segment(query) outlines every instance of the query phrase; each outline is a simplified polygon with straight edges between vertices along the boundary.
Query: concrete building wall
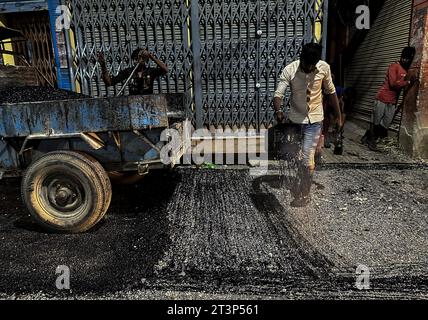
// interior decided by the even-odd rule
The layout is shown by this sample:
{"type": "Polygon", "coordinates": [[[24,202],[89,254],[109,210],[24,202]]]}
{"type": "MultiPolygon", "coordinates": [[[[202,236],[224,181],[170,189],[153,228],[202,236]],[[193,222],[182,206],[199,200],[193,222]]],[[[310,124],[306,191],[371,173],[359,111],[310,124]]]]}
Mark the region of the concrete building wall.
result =
{"type": "Polygon", "coordinates": [[[414,7],[412,21],[412,28],[410,42],[411,45],[416,47],[416,57],[410,72],[418,77],[419,83],[412,87],[407,94],[404,105],[402,125],[400,132],[400,145],[409,155],[419,158],[428,159],[428,0],[414,0],[414,7]]]}

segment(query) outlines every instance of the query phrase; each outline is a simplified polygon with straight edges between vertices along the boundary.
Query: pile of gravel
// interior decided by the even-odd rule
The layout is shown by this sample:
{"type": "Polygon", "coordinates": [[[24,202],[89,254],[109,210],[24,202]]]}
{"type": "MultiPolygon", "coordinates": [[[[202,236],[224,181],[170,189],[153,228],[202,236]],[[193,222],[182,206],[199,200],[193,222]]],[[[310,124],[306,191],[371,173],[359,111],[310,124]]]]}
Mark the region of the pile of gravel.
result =
{"type": "Polygon", "coordinates": [[[87,96],[71,91],[48,87],[32,86],[28,86],[24,87],[11,87],[6,89],[0,90],[0,104],[13,103],[33,102],[42,101],[64,100],[71,99],[76,99],[87,98],[87,96]]]}

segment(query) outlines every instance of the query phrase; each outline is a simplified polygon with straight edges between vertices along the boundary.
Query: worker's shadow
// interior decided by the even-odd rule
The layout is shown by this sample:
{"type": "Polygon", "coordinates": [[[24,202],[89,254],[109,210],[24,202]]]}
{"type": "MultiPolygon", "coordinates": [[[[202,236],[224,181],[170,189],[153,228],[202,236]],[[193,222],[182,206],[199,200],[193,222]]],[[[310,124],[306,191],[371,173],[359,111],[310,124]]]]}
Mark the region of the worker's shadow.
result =
{"type": "Polygon", "coordinates": [[[267,176],[262,176],[257,178],[253,180],[252,185],[252,190],[255,192],[261,192],[262,190],[262,186],[263,184],[267,185],[272,188],[276,189],[280,189],[284,188],[289,189],[289,186],[286,185],[287,180],[289,180],[289,177],[280,175],[265,175],[267,176]]]}
{"type": "Polygon", "coordinates": [[[264,217],[269,230],[278,240],[278,246],[287,252],[292,254],[290,262],[298,272],[317,281],[320,279],[328,279],[326,283],[330,283],[330,271],[335,265],[329,260],[310,243],[302,235],[293,223],[293,218],[290,218],[290,207],[286,204],[282,203],[272,191],[281,189],[285,192],[290,192],[287,198],[293,194],[292,185],[285,183],[283,179],[294,178],[280,175],[269,175],[253,179],[250,197],[255,207],[264,217]]]}
{"type": "Polygon", "coordinates": [[[284,210],[284,208],[273,193],[269,192],[268,187],[279,190],[284,190],[284,192],[292,192],[292,188],[290,182],[293,181],[293,177],[284,176],[280,175],[266,175],[268,176],[263,176],[253,179],[250,197],[254,205],[259,212],[265,213],[267,215],[275,211],[280,210],[284,210]]]}

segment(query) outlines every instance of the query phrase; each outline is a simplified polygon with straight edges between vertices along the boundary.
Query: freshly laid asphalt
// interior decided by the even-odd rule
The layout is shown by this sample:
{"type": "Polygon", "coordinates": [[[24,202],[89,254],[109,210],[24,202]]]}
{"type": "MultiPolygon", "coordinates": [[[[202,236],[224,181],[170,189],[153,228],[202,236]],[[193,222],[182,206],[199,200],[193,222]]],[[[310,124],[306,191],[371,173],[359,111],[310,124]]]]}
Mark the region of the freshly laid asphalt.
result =
{"type": "Polygon", "coordinates": [[[359,168],[329,168],[316,172],[311,205],[306,208],[296,209],[289,207],[290,193],[275,169],[263,176],[251,176],[248,170],[221,169],[209,170],[183,168],[173,171],[153,172],[137,185],[114,187],[111,207],[105,219],[88,233],[74,235],[50,234],[43,231],[29,218],[21,201],[18,179],[0,180],[0,298],[46,298],[183,299],[214,298],[249,299],[253,298],[282,299],[320,298],[325,299],[356,298],[428,298],[428,167],[399,168],[375,166],[359,168]],[[71,275],[71,291],[61,291],[56,288],[56,268],[60,265],[69,266],[71,275]],[[370,289],[363,291],[356,289],[356,269],[361,264],[370,269],[370,289]]]}

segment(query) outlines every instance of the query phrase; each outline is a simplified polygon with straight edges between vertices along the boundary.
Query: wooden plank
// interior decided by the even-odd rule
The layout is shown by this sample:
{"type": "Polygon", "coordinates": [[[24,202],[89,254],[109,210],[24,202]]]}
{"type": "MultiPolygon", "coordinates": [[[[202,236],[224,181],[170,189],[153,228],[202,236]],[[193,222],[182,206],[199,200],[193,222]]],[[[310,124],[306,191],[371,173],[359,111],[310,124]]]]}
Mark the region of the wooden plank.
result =
{"type": "Polygon", "coordinates": [[[0,65],[0,89],[5,89],[10,87],[31,86],[35,86],[39,85],[38,80],[37,73],[35,69],[30,67],[22,66],[8,66],[0,65]]]}

